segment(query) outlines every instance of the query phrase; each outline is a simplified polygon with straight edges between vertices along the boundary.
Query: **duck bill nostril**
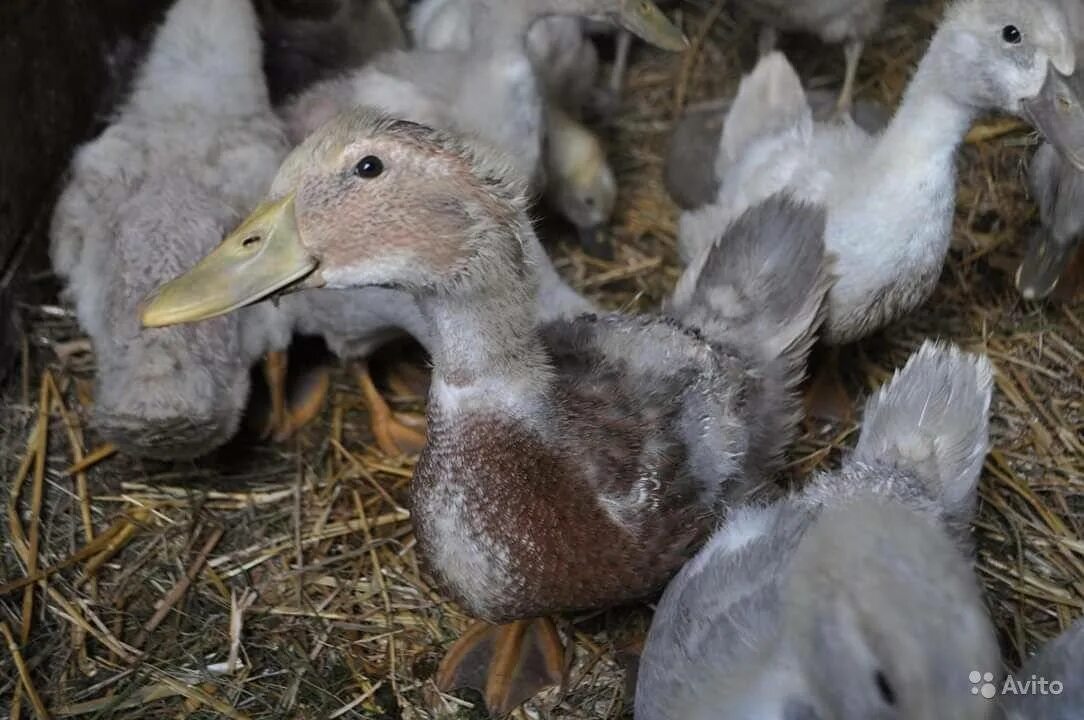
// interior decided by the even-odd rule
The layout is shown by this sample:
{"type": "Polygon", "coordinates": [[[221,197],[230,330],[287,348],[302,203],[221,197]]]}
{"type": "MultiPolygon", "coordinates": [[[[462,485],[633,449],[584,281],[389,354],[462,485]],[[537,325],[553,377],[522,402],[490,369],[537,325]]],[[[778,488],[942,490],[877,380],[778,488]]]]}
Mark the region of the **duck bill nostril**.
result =
{"type": "Polygon", "coordinates": [[[163,286],[148,298],[141,312],[144,327],[158,327],[201,320],[224,314],[267,298],[272,294],[295,285],[314,271],[319,263],[303,248],[298,230],[294,205],[294,194],[259,206],[242,225],[188,272],[163,286]]]}
{"type": "Polygon", "coordinates": [[[1073,79],[1062,74],[1054,67],[1050,65],[1045,83],[1039,93],[1034,97],[1021,102],[1023,116],[1036,127],[1066,160],[1079,170],[1084,171],[1084,110],[1081,106],[1079,97],[1073,85],[1073,79]]]}

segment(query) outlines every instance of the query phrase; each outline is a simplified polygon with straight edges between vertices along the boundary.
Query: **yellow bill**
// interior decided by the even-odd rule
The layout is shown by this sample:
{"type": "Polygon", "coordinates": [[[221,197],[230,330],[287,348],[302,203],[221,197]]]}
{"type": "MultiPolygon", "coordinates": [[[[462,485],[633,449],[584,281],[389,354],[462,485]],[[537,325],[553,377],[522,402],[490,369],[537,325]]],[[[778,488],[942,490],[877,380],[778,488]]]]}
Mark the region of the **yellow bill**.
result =
{"type": "Polygon", "coordinates": [[[212,318],[254,303],[277,291],[295,283],[315,270],[318,262],[306,252],[300,241],[294,208],[294,198],[293,193],[280,200],[261,205],[214,250],[186,273],[161,287],[145,300],[141,316],[144,327],[160,327],[212,318]]]}

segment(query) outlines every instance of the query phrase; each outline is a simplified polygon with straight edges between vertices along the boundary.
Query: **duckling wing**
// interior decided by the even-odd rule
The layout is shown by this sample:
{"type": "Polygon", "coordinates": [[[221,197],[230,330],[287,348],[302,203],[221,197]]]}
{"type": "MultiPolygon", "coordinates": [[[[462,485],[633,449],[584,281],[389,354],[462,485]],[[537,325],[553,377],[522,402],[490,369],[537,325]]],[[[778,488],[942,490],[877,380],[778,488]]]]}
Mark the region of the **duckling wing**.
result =
{"type": "Polygon", "coordinates": [[[704,547],[675,577],[659,601],[640,662],[634,710],[638,720],[707,720],[717,718],[783,717],[781,704],[784,693],[769,686],[774,668],[763,667],[763,654],[778,635],[780,614],[780,580],[788,559],[813,515],[788,500],[766,507],[748,507],[734,511],[704,547]]]}
{"type": "Polygon", "coordinates": [[[629,525],[650,532],[681,518],[677,525],[696,517],[694,535],[705,533],[715,512],[732,499],[744,497],[751,483],[743,474],[742,459],[749,447],[748,397],[757,378],[752,359],[724,353],[697,334],[666,318],[610,316],[584,316],[571,322],[555,322],[543,327],[543,337],[557,370],[555,397],[562,419],[556,439],[572,448],[583,445],[570,456],[583,459],[586,479],[617,518],[626,518],[629,525]]]}

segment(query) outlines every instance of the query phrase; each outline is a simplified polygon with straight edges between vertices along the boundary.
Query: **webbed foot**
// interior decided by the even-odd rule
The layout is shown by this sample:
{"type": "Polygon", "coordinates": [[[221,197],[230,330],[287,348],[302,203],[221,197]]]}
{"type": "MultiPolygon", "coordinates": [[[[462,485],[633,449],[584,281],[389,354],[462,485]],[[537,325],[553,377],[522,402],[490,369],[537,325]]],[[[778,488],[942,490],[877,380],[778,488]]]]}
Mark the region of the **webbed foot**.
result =
{"type": "Polygon", "coordinates": [[[521,704],[546,688],[562,684],[564,676],[564,648],[555,625],[546,617],[500,625],[477,622],[455,643],[441,663],[436,678],[437,685],[443,692],[465,687],[474,689],[483,694],[487,708],[493,717],[501,717],[510,713],[521,704]]]}
{"type": "Polygon", "coordinates": [[[330,385],[330,374],[326,367],[317,367],[307,371],[292,383],[288,382],[288,369],[287,352],[270,352],[264,362],[264,373],[268,386],[271,406],[270,415],[261,433],[265,437],[270,437],[277,442],[285,441],[318,415],[323,407],[330,385]]]}
{"type": "Polygon", "coordinates": [[[399,416],[392,412],[386,401],[377,389],[373,381],[366,362],[359,362],[355,368],[355,374],[363,400],[368,410],[373,436],[381,452],[389,456],[416,455],[425,447],[426,441],[423,423],[410,422],[406,416],[399,416]],[[421,431],[410,425],[422,425],[421,431]]]}

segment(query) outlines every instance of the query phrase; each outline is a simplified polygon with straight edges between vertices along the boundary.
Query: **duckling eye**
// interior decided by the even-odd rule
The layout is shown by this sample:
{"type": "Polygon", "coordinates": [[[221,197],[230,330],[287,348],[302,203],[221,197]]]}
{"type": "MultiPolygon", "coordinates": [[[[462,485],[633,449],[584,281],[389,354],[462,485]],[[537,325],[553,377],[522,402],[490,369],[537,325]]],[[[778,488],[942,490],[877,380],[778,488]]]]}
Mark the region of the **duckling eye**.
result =
{"type": "Polygon", "coordinates": [[[875,672],[875,682],[882,699],[888,706],[896,706],[897,697],[895,691],[882,671],[875,672]]]}
{"type": "Polygon", "coordinates": [[[1022,35],[1019,29],[1013,25],[1008,25],[1003,28],[1002,32],[1002,36],[1005,42],[1014,45],[1020,44],[1022,40],[1022,35]]]}
{"type": "Polygon", "coordinates": [[[378,157],[369,155],[359,161],[355,167],[354,171],[357,176],[364,179],[372,179],[377,177],[384,171],[384,166],[382,162],[378,157]]]}

